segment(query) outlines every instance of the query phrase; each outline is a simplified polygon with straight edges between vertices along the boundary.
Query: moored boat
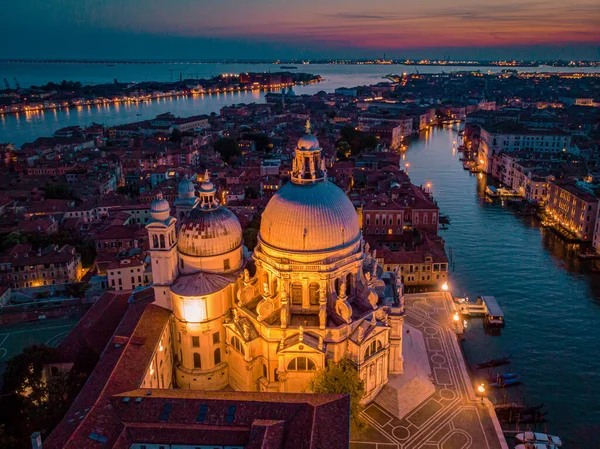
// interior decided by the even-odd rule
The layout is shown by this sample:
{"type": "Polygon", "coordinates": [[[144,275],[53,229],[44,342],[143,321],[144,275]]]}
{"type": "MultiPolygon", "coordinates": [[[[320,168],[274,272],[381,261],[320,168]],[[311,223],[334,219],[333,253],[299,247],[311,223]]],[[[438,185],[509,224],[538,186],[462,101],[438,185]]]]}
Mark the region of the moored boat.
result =
{"type": "Polygon", "coordinates": [[[491,197],[498,197],[499,195],[499,193],[495,186],[488,185],[485,189],[486,194],[491,197]]]}
{"type": "Polygon", "coordinates": [[[520,444],[516,446],[515,445],[515,449],[556,449],[558,446],[552,444],[534,443],[526,443],[524,444],[520,444]]]}
{"type": "Polygon", "coordinates": [[[489,383],[488,384],[488,388],[493,389],[503,388],[515,386],[519,385],[522,383],[520,379],[521,378],[515,377],[517,378],[512,378],[504,380],[505,379],[499,379],[496,381],[489,383]]]}
{"type": "Polygon", "coordinates": [[[519,443],[537,443],[548,444],[553,445],[557,447],[562,446],[562,442],[560,438],[556,436],[550,435],[544,433],[530,432],[522,432],[515,435],[515,440],[519,443]]]}
{"type": "Polygon", "coordinates": [[[488,381],[492,382],[500,380],[507,380],[517,378],[519,377],[519,373],[513,372],[506,372],[504,373],[498,373],[488,377],[488,381]]]}
{"type": "Polygon", "coordinates": [[[479,363],[476,365],[477,369],[491,368],[493,367],[507,365],[511,363],[510,360],[511,355],[495,359],[491,359],[487,361],[479,363]]]}

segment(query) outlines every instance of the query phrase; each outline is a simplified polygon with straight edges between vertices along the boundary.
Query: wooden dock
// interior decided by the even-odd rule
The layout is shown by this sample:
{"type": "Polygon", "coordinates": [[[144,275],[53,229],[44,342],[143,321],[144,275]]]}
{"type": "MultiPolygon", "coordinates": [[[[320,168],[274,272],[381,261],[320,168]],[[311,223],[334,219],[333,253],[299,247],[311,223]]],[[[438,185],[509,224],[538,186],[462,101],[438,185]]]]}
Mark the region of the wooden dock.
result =
{"type": "Polygon", "coordinates": [[[471,317],[483,316],[485,320],[485,324],[491,326],[497,326],[504,327],[504,316],[494,296],[480,296],[475,303],[461,302],[457,305],[459,313],[465,316],[473,316],[471,317]]]}

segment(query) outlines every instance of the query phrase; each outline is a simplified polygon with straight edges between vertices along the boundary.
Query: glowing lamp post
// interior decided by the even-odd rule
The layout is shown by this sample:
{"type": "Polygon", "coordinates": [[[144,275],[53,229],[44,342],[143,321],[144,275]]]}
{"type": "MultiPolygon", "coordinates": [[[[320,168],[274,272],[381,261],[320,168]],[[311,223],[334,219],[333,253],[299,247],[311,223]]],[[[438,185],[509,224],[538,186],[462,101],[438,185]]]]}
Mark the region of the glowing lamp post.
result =
{"type": "Polygon", "coordinates": [[[446,282],[444,282],[441,287],[442,291],[448,291],[449,289],[448,283],[446,282]]]}
{"type": "Polygon", "coordinates": [[[483,383],[481,383],[477,388],[478,394],[480,394],[482,406],[484,403],[484,398],[486,391],[485,387],[483,383]]]}
{"type": "Polygon", "coordinates": [[[405,165],[405,170],[407,173],[410,166],[410,163],[406,162],[405,165]]]}

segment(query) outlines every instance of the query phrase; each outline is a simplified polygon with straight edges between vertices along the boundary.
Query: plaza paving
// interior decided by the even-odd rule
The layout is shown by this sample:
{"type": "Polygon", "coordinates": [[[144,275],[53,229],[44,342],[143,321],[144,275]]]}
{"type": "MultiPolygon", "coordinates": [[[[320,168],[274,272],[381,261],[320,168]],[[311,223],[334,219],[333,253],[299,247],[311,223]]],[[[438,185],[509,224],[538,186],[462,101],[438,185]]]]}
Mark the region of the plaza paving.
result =
{"type": "Polygon", "coordinates": [[[406,368],[401,376],[390,376],[390,380],[374,401],[364,409],[363,416],[369,427],[359,434],[354,432],[351,437],[351,449],[469,449],[508,449],[490,402],[482,402],[475,394],[455,334],[452,319],[453,311],[450,295],[446,293],[420,293],[405,295],[406,314],[403,347],[406,368]]]}

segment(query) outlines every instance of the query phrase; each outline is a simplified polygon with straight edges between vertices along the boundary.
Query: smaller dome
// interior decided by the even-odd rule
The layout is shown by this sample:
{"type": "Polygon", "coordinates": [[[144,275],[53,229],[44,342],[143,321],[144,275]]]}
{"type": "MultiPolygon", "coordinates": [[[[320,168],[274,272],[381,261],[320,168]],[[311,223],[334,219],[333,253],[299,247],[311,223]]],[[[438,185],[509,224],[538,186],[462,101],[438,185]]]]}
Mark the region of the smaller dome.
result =
{"type": "Polygon", "coordinates": [[[183,219],[178,238],[178,248],[181,253],[190,256],[198,256],[203,257],[214,256],[230,252],[241,246],[242,242],[242,229],[240,223],[235,214],[223,207],[217,207],[210,209],[195,208],[183,219]]]}
{"type": "Polygon", "coordinates": [[[170,215],[170,206],[168,200],[164,199],[163,194],[159,192],[154,200],[152,201],[150,210],[152,218],[159,221],[164,221],[168,219],[170,215]]]}
{"type": "Polygon", "coordinates": [[[320,149],[319,141],[318,140],[316,136],[312,134],[307,134],[302,137],[299,140],[297,145],[298,149],[311,150],[315,150],[320,149]]]}
{"type": "Polygon", "coordinates": [[[287,95],[291,97],[297,96],[296,95],[294,91],[291,86],[288,88],[287,95]]]}
{"type": "Polygon", "coordinates": [[[187,198],[195,196],[195,188],[193,182],[186,176],[185,178],[181,180],[178,186],[178,193],[180,198],[187,198]]]}

